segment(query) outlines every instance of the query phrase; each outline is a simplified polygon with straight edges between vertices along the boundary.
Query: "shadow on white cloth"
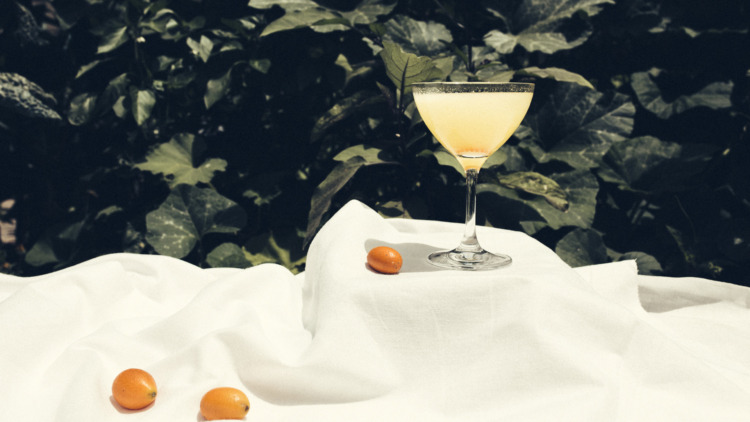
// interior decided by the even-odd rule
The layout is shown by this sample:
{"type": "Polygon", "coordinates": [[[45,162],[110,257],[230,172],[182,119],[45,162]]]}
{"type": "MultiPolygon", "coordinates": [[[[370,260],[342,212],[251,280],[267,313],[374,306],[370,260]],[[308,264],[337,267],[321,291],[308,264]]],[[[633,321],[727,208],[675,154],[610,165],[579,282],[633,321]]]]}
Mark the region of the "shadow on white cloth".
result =
{"type": "Polygon", "coordinates": [[[511,254],[515,262],[508,268],[479,272],[445,271],[431,266],[424,259],[431,251],[454,247],[463,229],[460,224],[384,218],[355,200],[340,210],[321,230],[310,247],[305,274],[295,275],[277,265],[266,264],[247,269],[201,269],[168,257],[119,254],[104,256],[67,269],[34,278],[0,277],[0,421],[199,421],[198,406],[203,393],[219,385],[244,389],[252,402],[247,420],[288,421],[750,421],[750,289],[701,279],[639,276],[633,260],[572,269],[547,248],[523,233],[479,227],[479,239],[487,249],[511,254]],[[145,369],[155,377],[160,392],[154,405],[143,411],[125,413],[110,401],[112,379],[129,366],[145,369]],[[365,265],[367,250],[380,245],[395,247],[405,260],[398,275],[379,275],[365,265]]]}

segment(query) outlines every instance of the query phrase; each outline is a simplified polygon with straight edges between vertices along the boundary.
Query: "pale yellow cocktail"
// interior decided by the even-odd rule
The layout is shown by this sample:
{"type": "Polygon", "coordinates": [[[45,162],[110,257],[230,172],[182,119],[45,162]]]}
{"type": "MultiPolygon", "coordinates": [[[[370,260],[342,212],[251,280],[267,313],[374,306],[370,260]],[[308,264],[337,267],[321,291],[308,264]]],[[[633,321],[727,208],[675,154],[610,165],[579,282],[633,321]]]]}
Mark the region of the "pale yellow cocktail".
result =
{"type": "Polygon", "coordinates": [[[456,157],[465,170],[481,168],[485,160],[509,139],[521,123],[531,103],[533,92],[460,92],[456,93],[444,92],[426,92],[414,91],[414,98],[423,121],[440,143],[452,154],[456,157]]]}
{"type": "Polygon", "coordinates": [[[494,83],[472,82],[461,83],[437,82],[411,84],[414,99],[423,121],[435,137],[459,162],[465,170],[467,186],[466,207],[466,222],[464,236],[459,246],[451,250],[432,253],[427,259],[434,265],[454,269],[479,270],[492,269],[508,265],[513,261],[508,255],[491,253],[480,246],[476,236],[476,184],[479,171],[486,159],[510,138],[518,127],[529,109],[535,85],[528,83],[494,83]]]}

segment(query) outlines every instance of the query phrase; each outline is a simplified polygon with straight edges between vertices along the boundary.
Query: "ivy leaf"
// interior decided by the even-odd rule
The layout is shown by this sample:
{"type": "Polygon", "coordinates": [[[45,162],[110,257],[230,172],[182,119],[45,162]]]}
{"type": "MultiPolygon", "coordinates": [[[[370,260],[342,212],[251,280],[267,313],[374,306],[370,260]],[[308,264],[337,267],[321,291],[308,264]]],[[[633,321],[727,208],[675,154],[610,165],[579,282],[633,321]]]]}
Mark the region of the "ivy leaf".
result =
{"type": "Polygon", "coordinates": [[[482,183],[478,184],[477,193],[494,194],[496,199],[501,200],[504,211],[502,218],[512,221],[518,221],[527,233],[532,234],[544,227],[549,227],[555,230],[565,227],[571,227],[590,228],[593,224],[596,207],[596,198],[599,188],[596,177],[589,170],[574,170],[569,172],[552,174],[548,176],[561,187],[568,204],[568,209],[564,212],[552,205],[542,196],[535,195],[530,197],[526,194],[521,194],[517,190],[507,188],[498,184],[482,183]]]}
{"type": "Polygon", "coordinates": [[[153,33],[158,33],[163,40],[179,40],[192,30],[198,29],[204,25],[204,19],[201,15],[189,22],[183,21],[173,10],[165,8],[160,9],[152,14],[151,9],[160,7],[164,7],[164,4],[155,3],[151,3],[144,12],[144,16],[139,23],[139,27],[144,29],[141,33],[145,35],[153,33]]]}
{"type": "Polygon", "coordinates": [[[518,44],[530,52],[538,51],[547,54],[551,54],[561,50],[571,49],[584,43],[592,33],[588,30],[576,34],[572,40],[567,38],[565,34],[570,32],[563,28],[570,18],[579,13],[591,16],[598,14],[604,4],[614,4],[614,0],[548,0],[542,3],[536,0],[524,0],[519,3],[507,3],[519,5],[515,9],[501,12],[490,9],[493,14],[502,18],[510,27],[519,29],[517,33],[503,32],[495,29],[488,32],[484,37],[485,44],[494,48],[502,54],[510,54],[518,44]]]}
{"type": "Polygon", "coordinates": [[[689,182],[691,177],[701,172],[712,158],[717,147],[709,145],[692,144],[682,145],[675,143],[662,141],[652,136],[643,136],[614,144],[603,158],[603,163],[598,172],[599,176],[605,181],[618,184],[621,188],[633,191],[654,193],[679,191],[689,182]]]}
{"type": "Polygon", "coordinates": [[[248,6],[260,9],[268,9],[275,5],[284,9],[285,15],[270,24],[271,29],[266,28],[260,36],[266,36],[272,33],[276,32],[304,27],[308,27],[319,32],[329,32],[335,30],[343,30],[356,25],[368,25],[376,22],[379,16],[387,15],[395,8],[396,4],[385,5],[379,0],[363,0],[355,8],[344,11],[338,11],[322,7],[313,1],[307,0],[251,0],[248,6]]]}
{"type": "Polygon", "coordinates": [[[662,119],[667,119],[674,115],[679,114],[696,107],[707,107],[711,109],[724,109],[732,106],[731,97],[734,86],[732,82],[716,82],[709,84],[699,91],[691,95],[683,95],[671,102],[664,101],[658,86],[652,78],[659,76],[660,70],[652,69],[647,72],[637,72],[631,75],[631,85],[640,103],[648,110],[662,119]]]}
{"type": "Polygon", "coordinates": [[[401,217],[407,218],[411,218],[408,212],[401,201],[389,201],[384,203],[380,202],[375,203],[372,208],[380,215],[386,218],[401,217]]]}
{"type": "Polygon", "coordinates": [[[231,90],[232,71],[237,66],[248,65],[252,68],[262,73],[267,73],[271,64],[269,59],[255,59],[254,60],[244,61],[238,61],[232,64],[226,72],[217,78],[211,79],[206,83],[206,91],[204,95],[204,102],[206,109],[210,109],[215,104],[226,96],[231,90]]]}
{"type": "Polygon", "coordinates": [[[188,255],[199,241],[208,233],[235,233],[246,225],[246,213],[239,205],[210,188],[200,188],[183,184],[174,188],[163,203],[155,210],[146,215],[146,222],[147,230],[146,239],[159,254],[178,258],[182,258],[188,255]]]}
{"type": "Polygon", "coordinates": [[[385,40],[380,55],[385,64],[387,75],[398,89],[404,91],[413,83],[418,82],[444,79],[448,75],[444,71],[437,67],[433,61],[428,57],[420,56],[410,53],[406,53],[399,45],[385,40]]]}
{"type": "Polygon", "coordinates": [[[682,254],[682,257],[685,263],[692,267],[696,266],[698,259],[697,254],[694,249],[695,246],[693,241],[690,241],[691,237],[682,232],[678,229],[669,225],[664,226],[674,241],[676,246],[682,254]]]}
{"type": "Polygon", "coordinates": [[[94,219],[97,220],[104,219],[111,216],[112,215],[126,211],[123,208],[116,205],[111,205],[101,210],[95,215],[94,219]]]}
{"type": "Polygon", "coordinates": [[[635,108],[627,96],[617,93],[603,93],[585,88],[578,84],[561,82],[556,84],[554,90],[549,97],[540,101],[543,105],[535,114],[526,116],[525,125],[532,130],[516,134],[520,137],[525,134],[520,146],[530,152],[541,163],[557,160],[565,162],[574,168],[585,169],[597,167],[600,163],[603,156],[613,144],[627,139],[633,129],[635,108]]]}
{"type": "Polygon", "coordinates": [[[97,49],[97,54],[107,53],[116,49],[128,41],[130,38],[127,31],[127,26],[120,26],[112,29],[102,37],[97,49]]]}
{"type": "Polygon", "coordinates": [[[577,228],[564,236],[556,245],[555,251],[560,258],[572,267],[577,267],[604,263],[609,262],[606,247],[600,234],[593,230],[588,230],[577,228]]]}
{"type": "Polygon", "coordinates": [[[359,91],[352,95],[343,99],[336,104],[317,120],[311,131],[311,143],[319,140],[327,130],[336,124],[357,113],[368,110],[374,105],[381,103],[385,100],[383,96],[373,92],[367,91],[359,91]]]}
{"type": "Polygon", "coordinates": [[[249,66],[261,73],[266,74],[270,68],[272,62],[268,59],[252,59],[248,61],[249,66]]]}
{"type": "Polygon", "coordinates": [[[67,119],[70,124],[74,126],[80,126],[86,124],[91,118],[96,108],[98,95],[85,92],[74,97],[71,101],[67,115],[67,119]]]}
{"type": "Polygon", "coordinates": [[[435,56],[441,53],[449,50],[449,46],[453,42],[453,38],[449,30],[443,24],[434,22],[425,22],[416,20],[404,15],[398,15],[385,23],[386,32],[383,38],[401,46],[405,52],[414,54],[420,56],[435,56]]]}
{"type": "Polygon", "coordinates": [[[123,73],[110,80],[107,86],[97,100],[96,105],[96,114],[98,115],[111,109],[120,117],[123,118],[127,115],[127,111],[121,115],[117,107],[124,106],[124,97],[129,97],[129,87],[130,81],[127,73],[123,73]],[[118,101],[122,102],[118,105],[117,105],[118,101]]]}
{"type": "Polygon", "coordinates": [[[530,52],[540,51],[541,53],[551,54],[561,50],[566,50],[574,48],[582,44],[588,37],[591,33],[586,33],[577,39],[569,42],[563,33],[558,32],[544,33],[538,33],[527,31],[516,36],[502,33],[497,30],[492,30],[485,35],[484,40],[485,44],[494,48],[499,52],[505,54],[511,54],[516,45],[520,45],[530,52]]]}
{"type": "Polygon", "coordinates": [[[215,172],[226,170],[227,163],[224,159],[214,158],[207,160],[196,166],[197,158],[204,149],[203,139],[192,134],[182,133],[174,136],[166,143],[160,145],[146,155],[146,161],[133,165],[138,169],[156,174],[163,174],[169,185],[173,188],[178,185],[183,184],[194,185],[198,183],[209,183],[213,177],[215,172]]]}
{"type": "Polygon", "coordinates": [[[74,79],[78,79],[86,73],[93,69],[100,64],[104,62],[106,62],[112,60],[111,58],[109,58],[105,59],[95,60],[87,64],[80,67],[74,79]]]}
{"type": "Polygon", "coordinates": [[[30,265],[38,267],[50,264],[56,264],[55,268],[63,267],[71,262],[75,255],[76,247],[76,243],[82,232],[85,225],[85,220],[69,224],[59,224],[53,225],[44,232],[40,238],[25,255],[24,260],[30,265]]]}
{"type": "Polygon", "coordinates": [[[340,162],[345,162],[355,157],[360,157],[364,159],[367,164],[376,164],[393,163],[392,158],[379,148],[361,144],[349,147],[337,154],[333,159],[340,162]]]}
{"type": "Polygon", "coordinates": [[[253,265],[246,257],[245,253],[241,247],[234,243],[227,242],[221,244],[212,250],[206,257],[206,263],[213,268],[246,268],[253,265]]]}
{"type": "Polygon", "coordinates": [[[253,266],[265,263],[273,263],[281,265],[297,273],[306,260],[306,256],[301,253],[293,254],[291,246],[282,245],[284,239],[286,243],[297,242],[298,238],[295,232],[286,233],[286,236],[268,232],[251,238],[245,245],[244,250],[245,257],[253,266]]]}
{"type": "Polygon", "coordinates": [[[142,126],[150,116],[156,102],[156,97],[153,91],[148,89],[143,90],[139,89],[132,85],[130,89],[131,111],[135,119],[138,126],[142,126]]]}
{"type": "Polygon", "coordinates": [[[594,89],[594,86],[580,74],[574,73],[564,69],[554,67],[548,68],[541,68],[534,66],[522,69],[514,73],[521,75],[528,75],[543,78],[553,79],[557,81],[576,83],[590,89],[594,89]]]}
{"type": "Polygon", "coordinates": [[[555,208],[561,211],[566,211],[569,206],[566,193],[555,180],[535,172],[515,172],[505,175],[498,175],[498,180],[500,184],[506,187],[542,197],[551,205],[555,208]]]}
{"type": "Polygon", "coordinates": [[[518,43],[517,37],[511,34],[507,34],[497,30],[493,30],[484,35],[484,44],[503,54],[508,54],[512,52],[518,43]]]}
{"type": "Polygon", "coordinates": [[[508,158],[508,154],[504,147],[496,151],[491,155],[487,159],[481,168],[486,169],[502,165],[506,162],[508,158]]]}
{"type": "Polygon", "coordinates": [[[658,260],[653,256],[643,252],[637,251],[623,253],[617,260],[619,261],[630,260],[635,260],[638,268],[638,274],[645,275],[659,275],[663,274],[663,270],[658,260]]]}
{"type": "MultiPolygon", "coordinates": [[[[67,118],[70,125],[79,126],[86,124],[95,116],[112,109],[118,117],[125,118],[129,112],[128,108],[134,112],[138,111],[142,113],[142,117],[148,117],[146,113],[150,114],[151,109],[153,105],[148,103],[150,99],[144,97],[135,87],[129,86],[130,81],[126,72],[110,80],[110,81],[100,96],[93,93],[83,93],[76,96],[70,102],[67,118]],[[138,99],[140,94],[142,103],[140,108],[135,104],[133,98],[138,99]],[[131,106],[126,109],[126,103],[131,106]]],[[[150,90],[150,95],[154,95],[150,90]]]]}
{"type": "Polygon", "coordinates": [[[178,90],[183,88],[187,86],[197,78],[197,73],[193,71],[185,71],[177,73],[170,73],[170,74],[167,80],[167,89],[172,90],[178,90]]]}
{"type": "Polygon", "coordinates": [[[129,107],[127,107],[126,103],[128,100],[126,96],[121,96],[117,98],[112,106],[112,109],[116,116],[124,120],[128,115],[129,111],[129,107]]]}
{"type": "Polygon", "coordinates": [[[309,244],[320,225],[324,215],[329,209],[334,196],[352,179],[359,169],[366,165],[366,161],[363,157],[355,156],[344,162],[337,165],[320,185],[315,190],[312,197],[310,210],[308,218],[308,224],[304,241],[305,246],[309,244]]]}
{"type": "Polygon", "coordinates": [[[373,71],[373,67],[370,63],[362,64],[351,65],[345,55],[341,54],[336,58],[335,64],[344,70],[345,74],[344,87],[346,87],[351,80],[358,77],[365,75],[373,71]]]}
{"type": "Polygon", "coordinates": [[[203,62],[207,62],[211,54],[214,44],[212,40],[204,35],[201,35],[200,40],[201,41],[197,41],[192,38],[187,38],[187,44],[191,49],[193,53],[198,57],[200,57],[203,62]]]}
{"type": "Polygon", "coordinates": [[[317,7],[317,3],[311,0],[250,0],[248,6],[258,9],[268,9],[274,6],[280,6],[286,11],[294,11],[317,7]]]}
{"type": "Polygon", "coordinates": [[[389,14],[395,8],[396,4],[395,2],[391,4],[383,4],[382,0],[362,0],[354,10],[340,12],[341,14],[352,26],[357,25],[369,25],[377,21],[378,17],[389,14]]]}
{"type": "Polygon", "coordinates": [[[261,34],[261,37],[265,37],[274,33],[301,28],[310,28],[319,32],[329,32],[335,30],[343,30],[347,29],[348,21],[338,14],[327,9],[317,7],[297,10],[287,11],[282,17],[268,24],[261,34]]]}
{"type": "Polygon", "coordinates": [[[204,96],[204,102],[206,109],[210,109],[213,105],[224,97],[228,93],[230,89],[232,65],[224,74],[217,78],[211,79],[207,82],[206,89],[204,96]]]}
{"type": "Polygon", "coordinates": [[[456,170],[462,177],[466,175],[463,168],[455,157],[451,153],[446,150],[442,148],[439,148],[433,152],[433,154],[439,165],[450,167],[456,170]]]}
{"type": "MultiPolygon", "coordinates": [[[[484,65],[477,69],[475,74],[478,80],[488,82],[510,82],[514,77],[517,71],[510,69],[506,64],[491,63],[490,64],[484,65]]],[[[460,73],[458,74],[454,72],[451,76],[451,80],[454,80],[458,82],[457,77],[460,73]]],[[[464,73],[465,79],[461,78],[465,81],[468,80],[469,73],[464,73]]]]}

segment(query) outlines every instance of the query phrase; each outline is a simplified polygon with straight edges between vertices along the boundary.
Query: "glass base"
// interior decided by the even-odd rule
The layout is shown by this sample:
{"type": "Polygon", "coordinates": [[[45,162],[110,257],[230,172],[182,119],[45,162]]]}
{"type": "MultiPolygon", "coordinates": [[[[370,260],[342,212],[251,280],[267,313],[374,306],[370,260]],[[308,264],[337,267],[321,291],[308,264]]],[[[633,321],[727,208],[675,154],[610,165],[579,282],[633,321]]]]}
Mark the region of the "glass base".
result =
{"type": "Polygon", "coordinates": [[[513,262],[510,256],[502,254],[496,254],[483,250],[477,252],[469,251],[460,251],[455,249],[450,251],[441,251],[430,254],[427,260],[433,265],[444,268],[464,270],[490,270],[510,265],[513,262]]]}

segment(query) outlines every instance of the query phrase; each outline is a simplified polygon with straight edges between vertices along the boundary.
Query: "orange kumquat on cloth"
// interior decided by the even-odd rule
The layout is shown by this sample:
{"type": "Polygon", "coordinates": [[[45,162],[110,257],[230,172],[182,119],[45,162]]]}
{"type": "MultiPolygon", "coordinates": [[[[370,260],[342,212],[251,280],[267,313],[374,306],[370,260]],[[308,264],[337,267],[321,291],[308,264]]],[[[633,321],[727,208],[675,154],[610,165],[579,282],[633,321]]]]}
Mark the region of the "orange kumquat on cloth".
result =
{"type": "Polygon", "coordinates": [[[399,272],[403,263],[403,260],[399,252],[392,248],[384,246],[379,246],[370,250],[367,256],[367,262],[372,269],[378,272],[386,274],[395,274],[399,272]]]}
{"type": "Polygon", "coordinates": [[[154,402],[157,394],[156,384],[154,378],[147,372],[143,370],[135,368],[131,368],[120,373],[115,379],[112,385],[112,395],[116,402],[124,408],[132,410],[142,409],[154,402]]]}
{"type": "Polygon", "coordinates": [[[237,389],[229,387],[220,387],[208,391],[203,397],[200,403],[200,412],[206,420],[229,419],[243,419],[249,411],[250,407],[249,401],[246,395],[241,391],[237,389]]]}

